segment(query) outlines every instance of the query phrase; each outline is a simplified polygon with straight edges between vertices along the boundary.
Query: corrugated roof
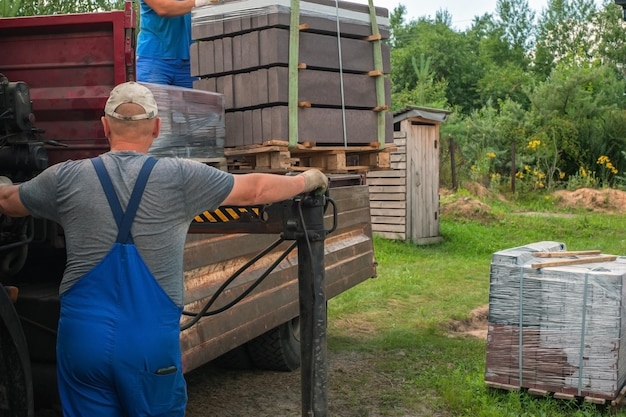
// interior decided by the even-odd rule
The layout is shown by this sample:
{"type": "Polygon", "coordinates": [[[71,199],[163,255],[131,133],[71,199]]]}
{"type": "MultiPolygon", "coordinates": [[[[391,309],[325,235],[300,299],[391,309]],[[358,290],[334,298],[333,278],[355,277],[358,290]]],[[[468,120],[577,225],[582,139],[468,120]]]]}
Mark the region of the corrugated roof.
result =
{"type": "Polygon", "coordinates": [[[407,119],[417,117],[435,122],[441,123],[445,121],[451,112],[447,110],[424,107],[414,106],[408,106],[393,113],[393,122],[397,123],[407,119]]]}

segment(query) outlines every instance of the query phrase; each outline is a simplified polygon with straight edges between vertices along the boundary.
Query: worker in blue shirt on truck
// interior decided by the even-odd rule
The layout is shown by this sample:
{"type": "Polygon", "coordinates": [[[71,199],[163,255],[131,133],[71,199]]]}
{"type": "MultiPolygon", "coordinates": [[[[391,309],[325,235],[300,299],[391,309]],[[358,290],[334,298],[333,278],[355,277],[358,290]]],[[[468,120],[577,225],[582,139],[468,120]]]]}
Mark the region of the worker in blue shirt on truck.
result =
{"type": "Polygon", "coordinates": [[[140,28],[137,41],[136,79],[140,82],[163,84],[191,88],[196,78],[191,76],[190,63],[191,27],[191,10],[195,7],[199,7],[219,2],[216,0],[140,0],[140,28]]]}

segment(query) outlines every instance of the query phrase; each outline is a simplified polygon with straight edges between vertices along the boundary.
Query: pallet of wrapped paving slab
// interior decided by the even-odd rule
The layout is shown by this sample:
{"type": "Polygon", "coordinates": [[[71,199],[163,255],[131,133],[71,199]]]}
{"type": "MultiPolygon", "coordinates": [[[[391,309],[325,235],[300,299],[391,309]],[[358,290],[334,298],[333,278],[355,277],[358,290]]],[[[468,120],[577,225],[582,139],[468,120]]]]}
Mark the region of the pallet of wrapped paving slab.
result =
{"type": "MultiPolygon", "coordinates": [[[[291,23],[291,5],[289,0],[276,0],[266,1],[239,1],[234,4],[225,3],[208,7],[197,8],[192,11],[192,39],[197,40],[208,39],[243,33],[253,30],[257,30],[269,27],[289,27],[291,23]]],[[[300,23],[303,30],[328,34],[340,34],[347,37],[366,37],[372,34],[369,11],[367,5],[343,1],[337,3],[326,0],[314,0],[300,3],[300,23]]],[[[389,38],[390,34],[388,15],[388,10],[380,7],[375,7],[375,13],[380,34],[383,39],[389,38]]]]}

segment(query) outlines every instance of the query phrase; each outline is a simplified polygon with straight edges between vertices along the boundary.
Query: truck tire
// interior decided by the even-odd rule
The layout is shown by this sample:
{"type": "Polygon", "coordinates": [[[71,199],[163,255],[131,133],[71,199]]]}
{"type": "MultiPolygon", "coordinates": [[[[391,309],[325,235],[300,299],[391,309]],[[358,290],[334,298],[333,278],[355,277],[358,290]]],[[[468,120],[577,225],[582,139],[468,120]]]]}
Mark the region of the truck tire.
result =
{"type": "Polygon", "coordinates": [[[245,344],[233,349],[210,361],[216,366],[223,369],[236,370],[248,370],[253,369],[254,366],[249,355],[245,344]]]}
{"type": "Polygon", "coordinates": [[[17,314],[3,286],[0,283],[0,417],[30,417],[34,416],[33,385],[27,346],[17,314]]]}
{"type": "Polygon", "coordinates": [[[267,370],[282,371],[286,372],[295,370],[299,368],[301,363],[300,348],[300,319],[297,317],[271,330],[247,343],[247,348],[253,363],[256,368],[267,370]]]}

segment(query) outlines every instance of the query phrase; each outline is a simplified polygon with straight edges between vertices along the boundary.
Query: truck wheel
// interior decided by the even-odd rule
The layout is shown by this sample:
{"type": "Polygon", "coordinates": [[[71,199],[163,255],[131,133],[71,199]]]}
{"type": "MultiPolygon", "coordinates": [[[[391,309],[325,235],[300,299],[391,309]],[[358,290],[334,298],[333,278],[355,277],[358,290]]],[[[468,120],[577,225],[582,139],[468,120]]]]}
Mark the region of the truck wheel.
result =
{"type": "Polygon", "coordinates": [[[255,367],[260,369],[280,371],[293,371],[299,368],[301,363],[300,350],[300,319],[297,317],[281,325],[252,340],[247,343],[248,351],[255,367]]]}
{"type": "Polygon", "coordinates": [[[241,345],[231,350],[212,360],[213,364],[220,368],[234,370],[248,370],[253,368],[252,362],[247,350],[246,345],[241,345]]]}

